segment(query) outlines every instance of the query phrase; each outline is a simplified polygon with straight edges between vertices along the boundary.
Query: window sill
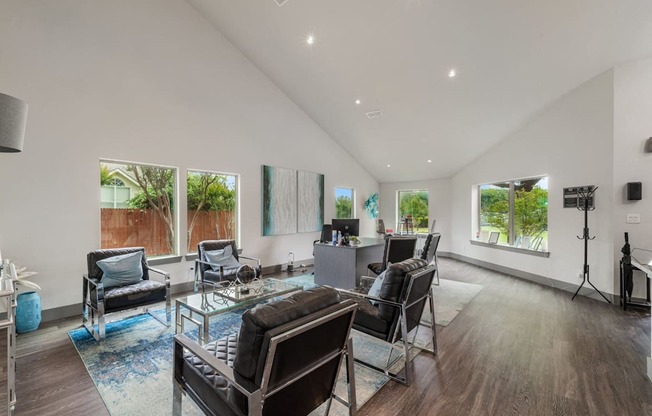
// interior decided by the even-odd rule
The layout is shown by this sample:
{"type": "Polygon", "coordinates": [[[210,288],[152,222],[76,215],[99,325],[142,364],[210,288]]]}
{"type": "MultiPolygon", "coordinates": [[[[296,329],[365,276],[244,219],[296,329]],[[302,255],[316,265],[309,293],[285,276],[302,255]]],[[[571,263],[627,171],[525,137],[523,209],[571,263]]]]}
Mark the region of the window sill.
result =
{"type": "Polygon", "coordinates": [[[148,264],[152,266],[162,265],[166,264],[179,263],[183,260],[183,256],[177,255],[170,255],[168,256],[162,256],[158,257],[150,258],[147,259],[148,264]]]}
{"type": "Polygon", "coordinates": [[[185,260],[188,261],[193,261],[197,259],[198,259],[198,254],[196,253],[187,253],[185,256],[185,260]]]}
{"type": "Polygon", "coordinates": [[[530,250],[530,249],[519,248],[506,245],[496,244],[491,244],[475,240],[470,240],[470,244],[474,245],[486,247],[523,254],[539,257],[549,258],[550,252],[530,250]]]}

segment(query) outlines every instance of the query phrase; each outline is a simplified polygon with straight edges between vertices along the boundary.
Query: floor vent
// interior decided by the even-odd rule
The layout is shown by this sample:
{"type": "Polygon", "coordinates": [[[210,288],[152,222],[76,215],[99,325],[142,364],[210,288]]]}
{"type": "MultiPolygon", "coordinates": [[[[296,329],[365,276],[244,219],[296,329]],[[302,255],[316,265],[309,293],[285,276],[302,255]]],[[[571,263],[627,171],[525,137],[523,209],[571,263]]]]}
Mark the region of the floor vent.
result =
{"type": "Polygon", "coordinates": [[[381,117],[383,115],[381,110],[375,110],[365,113],[368,119],[372,119],[381,117]]]}

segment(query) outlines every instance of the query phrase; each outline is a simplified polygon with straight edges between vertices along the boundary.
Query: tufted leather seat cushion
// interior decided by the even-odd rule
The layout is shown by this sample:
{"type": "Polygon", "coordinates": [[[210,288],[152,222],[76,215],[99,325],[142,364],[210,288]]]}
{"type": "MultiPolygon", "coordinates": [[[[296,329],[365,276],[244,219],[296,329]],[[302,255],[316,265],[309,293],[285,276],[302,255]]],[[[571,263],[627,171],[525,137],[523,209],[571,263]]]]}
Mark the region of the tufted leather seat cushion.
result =
{"type": "MultiPolygon", "coordinates": [[[[209,353],[225,363],[232,369],[238,342],[238,334],[232,334],[203,346],[209,353]]],[[[217,373],[202,360],[188,351],[184,351],[184,358],[191,367],[199,374],[203,376],[212,387],[217,388],[224,388],[228,387],[227,381],[217,373]]]]}
{"type": "MultiPolygon", "coordinates": [[[[131,285],[112,288],[105,290],[104,299],[105,311],[108,312],[115,310],[119,310],[127,308],[131,305],[136,305],[160,301],[164,301],[166,297],[166,288],[164,283],[152,280],[144,280],[131,285]]],[[[94,299],[94,292],[92,296],[94,299]]]]}
{"type": "MultiPolygon", "coordinates": [[[[198,394],[210,403],[213,409],[217,409],[217,414],[226,416],[241,415],[239,408],[242,404],[246,402],[246,398],[236,389],[229,385],[228,381],[217,373],[201,359],[184,349],[183,357],[184,359],[184,364],[181,369],[184,376],[197,391],[198,394]]],[[[232,368],[238,343],[238,334],[232,334],[215,341],[211,342],[203,346],[209,353],[225,363],[232,368]]]]}

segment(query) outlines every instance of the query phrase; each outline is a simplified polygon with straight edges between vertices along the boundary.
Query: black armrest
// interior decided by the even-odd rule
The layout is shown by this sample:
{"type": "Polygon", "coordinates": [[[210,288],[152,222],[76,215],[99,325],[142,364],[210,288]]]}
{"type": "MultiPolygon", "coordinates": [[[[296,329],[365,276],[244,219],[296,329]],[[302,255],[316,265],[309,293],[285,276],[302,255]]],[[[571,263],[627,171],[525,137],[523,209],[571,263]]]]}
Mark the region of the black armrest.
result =
{"type": "Polygon", "coordinates": [[[352,296],[354,296],[366,299],[370,301],[381,303],[400,308],[402,307],[402,304],[397,302],[391,301],[361,293],[348,290],[340,289],[338,287],[337,291],[352,296]]]}
{"type": "Polygon", "coordinates": [[[83,283],[84,281],[83,290],[83,302],[85,303],[87,298],[92,290],[95,290],[95,300],[91,296],[89,300],[93,303],[94,307],[95,306],[104,299],[104,287],[102,282],[95,278],[90,278],[87,274],[83,274],[83,283]]]}
{"type": "Polygon", "coordinates": [[[163,270],[151,267],[148,264],[147,268],[148,270],[159,274],[163,276],[165,281],[168,282],[170,281],[170,273],[163,271],[163,270]]]}
{"type": "Polygon", "coordinates": [[[213,355],[197,343],[183,334],[179,334],[174,337],[175,344],[186,349],[191,353],[199,358],[207,365],[223,377],[228,380],[229,384],[234,387],[246,396],[249,400],[256,395],[261,395],[260,390],[258,390],[251,392],[239,384],[235,380],[233,369],[213,355]]]}
{"type": "Polygon", "coordinates": [[[103,286],[103,283],[95,278],[88,278],[90,277],[86,274],[83,274],[83,279],[89,284],[95,287],[103,286]]]}
{"type": "Polygon", "coordinates": [[[240,255],[239,258],[245,259],[253,261],[255,261],[257,264],[259,268],[261,265],[261,260],[256,258],[246,256],[242,255],[240,255]]]}

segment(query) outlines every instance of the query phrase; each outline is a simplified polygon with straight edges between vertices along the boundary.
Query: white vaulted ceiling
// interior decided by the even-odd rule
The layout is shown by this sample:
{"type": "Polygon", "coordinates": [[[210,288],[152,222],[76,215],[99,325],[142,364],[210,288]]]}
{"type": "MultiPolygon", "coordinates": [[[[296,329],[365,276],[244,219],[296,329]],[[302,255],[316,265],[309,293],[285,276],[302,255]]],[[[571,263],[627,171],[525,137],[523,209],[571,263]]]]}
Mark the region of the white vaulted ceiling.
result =
{"type": "Polygon", "coordinates": [[[287,0],[281,8],[272,0],[188,0],[294,101],[380,182],[389,182],[449,177],[520,127],[557,98],[591,78],[619,63],[652,55],[652,1],[648,0],[331,0],[287,0]],[[382,118],[368,119],[364,114],[373,110],[382,110],[382,118]],[[316,37],[311,47],[305,42],[309,33],[316,37]],[[454,68],[458,74],[453,79],[447,75],[454,68]]]}

